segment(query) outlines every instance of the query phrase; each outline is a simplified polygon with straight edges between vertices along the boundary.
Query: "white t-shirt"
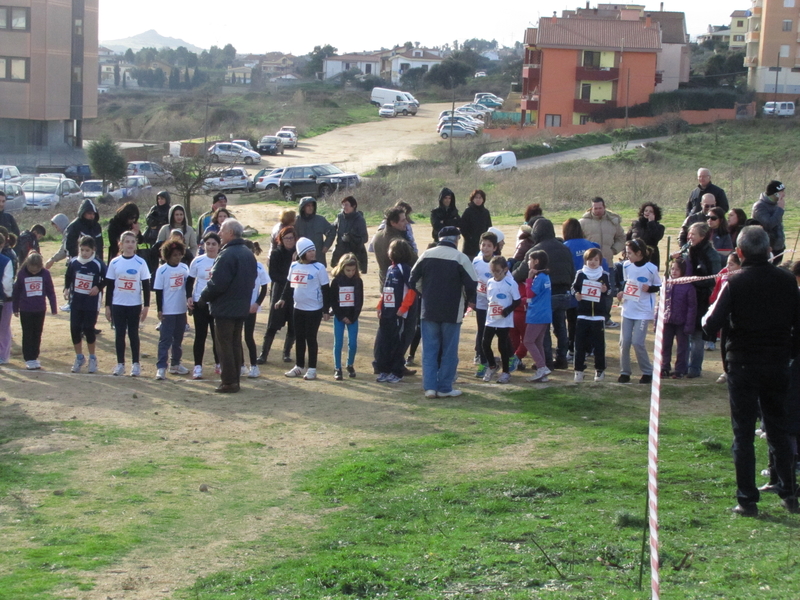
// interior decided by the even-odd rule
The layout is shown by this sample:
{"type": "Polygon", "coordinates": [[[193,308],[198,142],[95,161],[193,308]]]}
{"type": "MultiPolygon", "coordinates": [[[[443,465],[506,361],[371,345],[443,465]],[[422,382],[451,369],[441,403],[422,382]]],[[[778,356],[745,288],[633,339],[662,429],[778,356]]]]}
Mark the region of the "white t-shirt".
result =
{"type": "Polygon", "coordinates": [[[329,284],[329,278],[324,266],[317,262],[308,264],[293,262],[290,268],[288,279],[294,291],[294,309],[306,311],[315,311],[323,308],[323,299],[321,289],[323,285],[329,284]]]}
{"type": "Polygon", "coordinates": [[[651,286],[661,286],[662,283],[656,266],[649,261],[640,267],[629,261],[625,261],[623,265],[624,283],[623,289],[622,312],[623,318],[638,320],[653,320],[654,316],[656,300],[656,294],[642,291],[640,287],[644,284],[651,286]]]}
{"type": "Polygon", "coordinates": [[[189,268],[189,276],[195,278],[192,294],[193,301],[197,302],[202,292],[207,285],[211,275],[211,270],[216,259],[203,254],[193,260],[189,268]]]}
{"type": "Polygon", "coordinates": [[[141,282],[150,279],[151,275],[145,261],[137,255],[128,258],[120,255],[111,260],[107,270],[106,277],[115,281],[112,304],[123,306],[137,306],[143,304],[141,282]]]}
{"type": "Polygon", "coordinates": [[[489,262],[484,261],[482,253],[473,260],[473,266],[477,280],[477,290],[476,309],[483,310],[487,310],[488,304],[486,293],[486,286],[488,281],[493,278],[489,262]]]}
{"type": "Polygon", "coordinates": [[[187,302],[185,290],[186,280],[189,275],[189,267],[183,263],[179,263],[177,266],[173,267],[167,264],[161,266],[157,269],[153,289],[163,291],[162,304],[162,315],[172,315],[183,314],[187,312],[187,302]]]}
{"type": "Polygon", "coordinates": [[[493,276],[487,283],[487,300],[488,304],[486,322],[486,326],[497,328],[514,328],[513,312],[504,317],[501,312],[511,305],[513,301],[521,298],[518,285],[513,279],[510,274],[506,274],[505,278],[500,281],[495,280],[493,276]]]}
{"type": "MultiPolygon", "coordinates": [[[[251,300],[251,305],[256,302],[258,297],[261,286],[271,283],[271,280],[264,266],[259,262],[257,262],[257,272],[255,284],[254,289],[252,293],[251,300]]],[[[259,312],[261,309],[259,306],[259,312]]]]}

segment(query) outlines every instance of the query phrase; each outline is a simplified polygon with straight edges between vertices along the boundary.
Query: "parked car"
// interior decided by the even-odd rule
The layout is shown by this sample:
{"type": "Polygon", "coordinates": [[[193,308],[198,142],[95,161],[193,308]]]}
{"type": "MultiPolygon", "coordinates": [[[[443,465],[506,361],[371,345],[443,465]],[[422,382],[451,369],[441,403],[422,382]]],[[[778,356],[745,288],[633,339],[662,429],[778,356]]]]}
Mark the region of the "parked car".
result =
{"type": "Polygon", "coordinates": [[[476,162],[479,168],[485,171],[493,171],[516,170],[517,160],[513,151],[497,151],[483,154],[476,162]]]}
{"type": "Polygon", "coordinates": [[[483,115],[481,114],[468,113],[464,111],[460,111],[456,108],[455,112],[450,110],[442,111],[439,116],[440,120],[445,117],[452,116],[457,116],[465,118],[471,119],[483,125],[483,115]]]}
{"type": "Polygon", "coordinates": [[[229,168],[220,170],[212,173],[204,180],[203,189],[206,191],[228,191],[239,190],[248,191],[250,187],[250,180],[245,168],[241,167],[231,167],[229,168]]]}
{"type": "Polygon", "coordinates": [[[475,131],[458,124],[453,123],[451,124],[447,124],[439,131],[439,135],[444,139],[451,137],[457,138],[472,137],[476,135],[475,131]]]}
{"type": "Polygon", "coordinates": [[[286,125],[281,127],[280,131],[288,131],[292,133],[297,137],[298,135],[297,128],[298,127],[289,125],[286,125]]]}
{"type": "Polygon", "coordinates": [[[795,107],[794,102],[766,102],[763,108],[763,114],[766,116],[794,116],[795,112],[795,107]]]}
{"type": "Polygon", "coordinates": [[[284,147],[296,148],[298,144],[298,139],[296,133],[286,130],[280,130],[275,135],[280,138],[284,147]]]}
{"type": "Polygon", "coordinates": [[[103,186],[103,181],[98,179],[89,179],[91,180],[86,180],[79,185],[84,195],[84,198],[88,198],[93,200],[98,199],[116,188],[113,182],[106,182],[107,189],[104,193],[103,186]]]}
{"type": "Polygon", "coordinates": [[[135,200],[144,197],[146,197],[152,193],[152,186],[148,178],[144,176],[129,176],[120,184],[115,185],[115,189],[109,193],[117,201],[123,201],[135,200]]]}
{"type": "Polygon", "coordinates": [[[483,93],[477,93],[475,94],[473,102],[478,103],[481,98],[485,97],[489,97],[502,104],[505,100],[503,98],[499,97],[492,93],[485,92],[483,93]]]}
{"type": "Polygon", "coordinates": [[[416,104],[406,100],[400,101],[394,103],[396,113],[406,116],[410,113],[414,117],[417,113],[418,108],[416,104]]]}
{"type": "Polygon", "coordinates": [[[407,101],[412,104],[415,104],[418,109],[420,105],[420,102],[411,94],[407,92],[401,92],[401,94],[405,96],[407,101]]]}
{"type": "Polygon", "coordinates": [[[8,165],[0,165],[0,181],[6,182],[21,183],[21,175],[18,168],[16,166],[8,165]]]}
{"type": "Polygon", "coordinates": [[[286,168],[283,167],[272,169],[265,169],[258,173],[253,179],[253,187],[257,190],[263,190],[270,191],[279,189],[281,175],[286,168]]]}
{"type": "Polygon", "coordinates": [[[215,163],[219,162],[242,163],[250,165],[261,162],[261,154],[234,143],[221,142],[214,144],[208,148],[207,152],[210,162],[215,163]]]}
{"type": "Polygon", "coordinates": [[[71,165],[65,168],[64,174],[69,178],[77,182],[76,183],[80,184],[87,180],[89,180],[93,177],[90,165],[71,165]]]}
{"type": "Polygon", "coordinates": [[[442,121],[437,126],[437,133],[441,134],[442,130],[454,124],[459,126],[474,133],[478,133],[478,129],[475,128],[469,125],[464,124],[452,121],[442,121]]]}
{"type": "Polygon", "coordinates": [[[472,128],[477,129],[482,128],[484,124],[480,121],[469,117],[465,115],[453,115],[451,116],[446,116],[441,118],[438,123],[441,125],[442,123],[451,122],[459,123],[472,128]]]}
{"type": "Polygon", "coordinates": [[[160,186],[165,185],[172,185],[174,182],[174,176],[157,163],[148,161],[133,161],[127,163],[127,175],[141,175],[146,176],[152,185],[160,186]]]}
{"type": "Polygon", "coordinates": [[[482,71],[479,71],[475,73],[474,77],[476,78],[485,77],[487,76],[486,72],[482,71]]]}
{"type": "Polygon", "coordinates": [[[372,90],[370,99],[371,103],[376,106],[382,106],[383,104],[407,101],[409,101],[405,93],[399,90],[376,87],[372,90]]]}
{"type": "Polygon", "coordinates": [[[237,144],[251,151],[255,151],[251,144],[250,144],[249,140],[239,139],[235,139],[237,140],[231,140],[231,143],[237,144]]]}
{"type": "Polygon", "coordinates": [[[22,187],[26,197],[26,203],[25,207],[29,209],[48,209],[57,206],[61,201],[78,200],[83,200],[83,193],[75,181],[68,179],[58,179],[46,177],[39,177],[25,182],[22,187]]]}
{"type": "Polygon", "coordinates": [[[497,109],[502,106],[502,102],[497,101],[493,98],[487,96],[481,98],[474,103],[480,105],[485,106],[492,109],[497,109]]]}
{"type": "Polygon", "coordinates": [[[347,188],[356,187],[360,182],[359,176],[354,173],[346,173],[332,164],[313,164],[287,167],[281,176],[279,186],[282,194],[286,200],[291,201],[297,196],[326,196],[340,188],[347,188]]]}
{"type": "Polygon", "coordinates": [[[473,112],[484,115],[494,112],[494,109],[488,107],[480,104],[469,103],[457,108],[456,111],[460,111],[473,112]]]}
{"type": "Polygon", "coordinates": [[[281,138],[273,135],[268,135],[262,137],[257,147],[259,154],[266,154],[275,155],[279,154],[283,155],[284,152],[283,145],[281,138]]]}
{"type": "Polygon", "coordinates": [[[0,189],[6,194],[6,201],[4,211],[8,213],[16,213],[20,212],[24,209],[26,202],[26,196],[20,184],[9,181],[5,181],[0,180],[0,189]]]}
{"type": "Polygon", "coordinates": [[[379,117],[397,117],[397,112],[394,103],[386,103],[381,106],[378,113],[379,117]]]}

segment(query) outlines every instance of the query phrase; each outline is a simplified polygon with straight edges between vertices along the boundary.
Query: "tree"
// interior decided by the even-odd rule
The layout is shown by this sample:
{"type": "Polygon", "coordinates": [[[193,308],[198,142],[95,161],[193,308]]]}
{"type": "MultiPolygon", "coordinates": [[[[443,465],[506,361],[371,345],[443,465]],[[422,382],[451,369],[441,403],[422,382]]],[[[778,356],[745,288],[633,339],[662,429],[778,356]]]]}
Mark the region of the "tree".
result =
{"type": "Polygon", "coordinates": [[[304,69],[306,76],[316,78],[317,74],[323,70],[323,65],[324,59],[335,55],[338,49],[328,44],[324,46],[315,46],[313,51],[308,56],[308,63],[306,64],[304,69]]]}
{"type": "Polygon", "coordinates": [[[224,66],[229,66],[235,61],[236,57],[236,50],[234,46],[229,43],[222,50],[222,59],[224,62],[224,66]]]}
{"type": "Polygon", "coordinates": [[[154,72],[153,81],[153,87],[163,88],[166,78],[164,71],[160,68],[156,68],[154,72]]]}
{"type": "Polygon", "coordinates": [[[401,85],[405,88],[409,88],[416,91],[426,75],[427,71],[421,67],[415,67],[417,68],[412,68],[405,72],[400,78],[401,85]]]}
{"type": "Polygon", "coordinates": [[[441,63],[433,66],[428,72],[424,79],[426,83],[438,85],[450,89],[456,86],[465,84],[467,78],[473,73],[473,69],[469,64],[449,58],[441,63]]]}
{"type": "Polygon", "coordinates": [[[114,83],[116,87],[119,87],[120,83],[120,70],[119,63],[116,63],[114,69],[114,83]]]}
{"type": "Polygon", "coordinates": [[[174,185],[176,192],[184,207],[189,224],[191,224],[191,202],[192,196],[200,192],[205,180],[209,177],[212,170],[209,164],[203,159],[198,157],[190,159],[178,159],[169,166],[174,178],[174,185]]]}
{"type": "Polygon", "coordinates": [[[127,71],[123,73],[122,78],[122,85],[123,89],[126,89],[127,87],[127,71]]]}
{"type": "Polygon", "coordinates": [[[414,48],[414,46],[413,42],[409,41],[408,41],[403,44],[403,45],[406,51],[408,51],[414,48]]]}
{"type": "Polygon", "coordinates": [[[192,78],[191,85],[192,89],[198,87],[206,81],[206,77],[204,73],[201,73],[199,66],[195,68],[192,78]]]}
{"type": "Polygon", "coordinates": [[[168,83],[168,87],[173,90],[178,89],[180,81],[180,75],[178,69],[173,67],[170,71],[168,83]]]}
{"type": "Polygon", "coordinates": [[[108,137],[104,136],[98,140],[92,141],[89,145],[86,152],[93,173],[103,181],[103,190],[106,191],[106,182],[117,181],[125,177],[126,173],[126,161],[120,151],[119,146],[108,137]]]}
{"type": "Polygon", "coordinates": [[[189,67],[187,66],[185,70],[183,82],[183,86],[187,89],[191,88],[191,75],[190,77],[189,67]]]}

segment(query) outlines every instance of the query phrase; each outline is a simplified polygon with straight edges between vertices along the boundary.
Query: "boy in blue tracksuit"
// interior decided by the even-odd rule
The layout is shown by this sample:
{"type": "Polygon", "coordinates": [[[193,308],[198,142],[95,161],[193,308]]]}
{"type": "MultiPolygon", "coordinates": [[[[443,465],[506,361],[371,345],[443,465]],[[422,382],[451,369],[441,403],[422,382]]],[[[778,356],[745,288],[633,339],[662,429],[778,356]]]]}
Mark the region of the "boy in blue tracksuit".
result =
{"type": "Polygon", "coordinates": [[[98,315],[100,295],[105,280],[106,266],[95,254],[95,239],[89,235],[80,237],[78,255],[70,260],[65,274],[64,295],[70,305],[70,332],[76,355],[71,371],[78,374],[86,360],[82,349],[82,337],[86,338],[89,355],[88,372],[94,374],[97,370],[97,358],[95,352],[96,335],[95,330],[98,315]]]}

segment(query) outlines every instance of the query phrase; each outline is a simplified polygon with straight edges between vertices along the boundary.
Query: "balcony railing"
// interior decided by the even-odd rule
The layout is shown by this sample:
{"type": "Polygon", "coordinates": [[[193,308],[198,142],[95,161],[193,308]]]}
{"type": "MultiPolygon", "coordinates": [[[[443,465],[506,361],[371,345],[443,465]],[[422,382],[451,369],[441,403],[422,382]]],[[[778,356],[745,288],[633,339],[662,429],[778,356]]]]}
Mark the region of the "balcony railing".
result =
{"type": "Polygon", "coordinates": [[[760,31],[751,31],[746,33],[745,40],[747,43],[754,42],[758,42],[760,39],[760,31]]]}
{"type": "Polygon", "coordinates": [[[523,64],[522,74],[523,78],[531,80],[538,80],[541,75],[541,64],[523,64]]]}
{"type": "Polygon", "coordinates": [[[538,110],[539,106],[539,94],[529,94],[521,98],[521,110],[531,111],[538,110]]]}
{"type": "Polygon", "coordinates": [[[576,81],[611,81],[619,79],[619,68],[587,67],[578,67],[576,70],[576,81]]]}
{"type": "Polygon", "coordinates": [[[758,65],[758,57],[756,56],[746,56],[744,59],[744,66],[749,67],[754,67],[758,65]]]}
{"type": "Polygon", "coordinates": [[[579,99],[575,99],[573,105],[573,112],[580,113],[590,113],[596,112],[604,108],[617,108],[617,102],[612,100],[601,102],[593,102],[579,99]]]}

